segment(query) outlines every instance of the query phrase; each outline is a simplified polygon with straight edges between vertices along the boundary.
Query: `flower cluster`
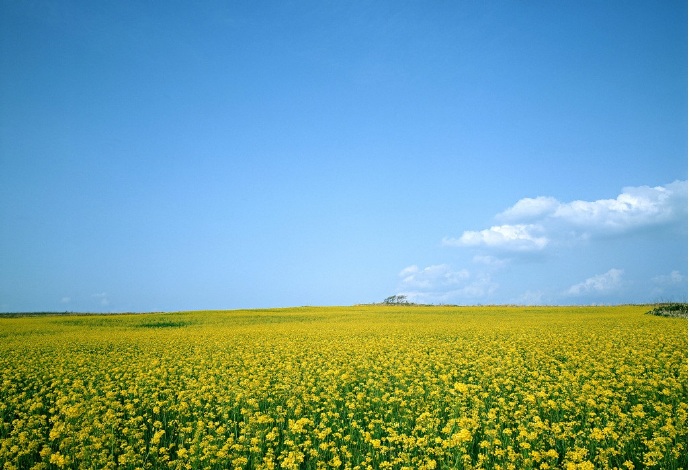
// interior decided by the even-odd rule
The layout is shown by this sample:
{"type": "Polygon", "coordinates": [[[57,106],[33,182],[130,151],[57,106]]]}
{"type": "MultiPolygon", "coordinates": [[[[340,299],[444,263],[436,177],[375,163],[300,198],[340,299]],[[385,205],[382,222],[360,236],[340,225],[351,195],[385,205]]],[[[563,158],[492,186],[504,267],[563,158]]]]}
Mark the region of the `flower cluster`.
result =
{"type": "Polygon", "coordinates": [[[131,469],[441,469],[455,468],[528,469],[585,469],[686,468],[688,456],[687,320],[644,315],[645,307],[572,308],[361,306],[354,307],[104,316],[0,318],[0,466],[3,470],[72,468],[131,469]]]}

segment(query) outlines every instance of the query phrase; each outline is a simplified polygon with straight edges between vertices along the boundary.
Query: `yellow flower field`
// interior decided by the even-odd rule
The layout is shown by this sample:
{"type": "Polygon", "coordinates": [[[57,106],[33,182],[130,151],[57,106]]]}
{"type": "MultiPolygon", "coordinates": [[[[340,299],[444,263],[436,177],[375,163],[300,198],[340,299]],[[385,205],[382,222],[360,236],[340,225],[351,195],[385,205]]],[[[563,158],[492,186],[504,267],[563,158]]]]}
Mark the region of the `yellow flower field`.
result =
{"type": "Polygon", "coordinates": [[[0,318],[0,465],[1,469],[104,468],[146,469],[259,468],[266,469],[409,469],[490,468],[501,469],[688,468],[688,328],[687,319],[643,315],[649,307],[468,307],[358,306],[346,307],[132,315],[55,316],[0,318]]]}

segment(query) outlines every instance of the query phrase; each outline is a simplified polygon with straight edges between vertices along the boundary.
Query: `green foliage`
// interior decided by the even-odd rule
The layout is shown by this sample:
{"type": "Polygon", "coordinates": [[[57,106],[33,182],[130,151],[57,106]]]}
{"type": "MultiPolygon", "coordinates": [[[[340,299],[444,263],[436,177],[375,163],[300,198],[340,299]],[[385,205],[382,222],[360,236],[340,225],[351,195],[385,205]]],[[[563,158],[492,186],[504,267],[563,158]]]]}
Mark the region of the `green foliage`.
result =
{"type": "Polygon", "coordinates": [[[407,296],[403,295],[392,295],[383,300],[383,304],[388,305],[408,305],[411,303],[407,301],[407,296]]]}
{"type": "Polygon", "coordinates": [[[645,313],[652,315],[667,317],[671,317],[688,318],[688,303],[665,303],[664,304],[660,304],[650,311],[645,313]]]}

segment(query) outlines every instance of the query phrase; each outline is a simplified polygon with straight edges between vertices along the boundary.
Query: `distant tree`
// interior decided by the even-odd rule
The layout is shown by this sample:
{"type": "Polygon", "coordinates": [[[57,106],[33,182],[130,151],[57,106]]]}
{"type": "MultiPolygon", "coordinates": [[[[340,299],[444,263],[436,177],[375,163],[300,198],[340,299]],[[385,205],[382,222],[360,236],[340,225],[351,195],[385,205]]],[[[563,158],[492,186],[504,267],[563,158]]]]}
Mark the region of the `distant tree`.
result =
{"type": "Polygon", "coordinates": [[[407,296],[403,295],[393,295],[386,298],[383,303],[387,305],[397,305],[406,304],[410,303],[407,300],[407,296]]]}

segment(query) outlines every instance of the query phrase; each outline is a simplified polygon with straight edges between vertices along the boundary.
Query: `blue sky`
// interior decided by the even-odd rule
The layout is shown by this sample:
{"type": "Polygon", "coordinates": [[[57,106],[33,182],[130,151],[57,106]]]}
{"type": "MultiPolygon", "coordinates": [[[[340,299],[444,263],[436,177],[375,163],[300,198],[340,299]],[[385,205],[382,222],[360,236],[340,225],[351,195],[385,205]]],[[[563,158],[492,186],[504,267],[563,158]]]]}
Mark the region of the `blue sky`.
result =
{"type": "Polygon", "coordinates": [[[470,304],[601,304],[687,299],[687,141],[687,2],[675,1],[451,2],[365,1],[115,2],[0,1],[0,311],[139,311],[369,303],[400,293],[418,302],[470,304]]]}

